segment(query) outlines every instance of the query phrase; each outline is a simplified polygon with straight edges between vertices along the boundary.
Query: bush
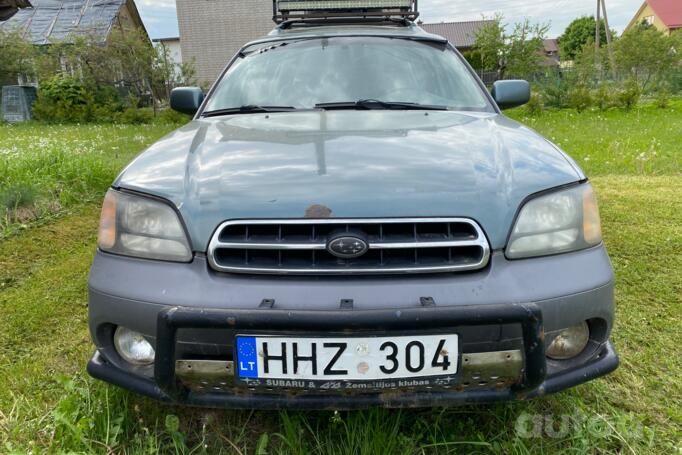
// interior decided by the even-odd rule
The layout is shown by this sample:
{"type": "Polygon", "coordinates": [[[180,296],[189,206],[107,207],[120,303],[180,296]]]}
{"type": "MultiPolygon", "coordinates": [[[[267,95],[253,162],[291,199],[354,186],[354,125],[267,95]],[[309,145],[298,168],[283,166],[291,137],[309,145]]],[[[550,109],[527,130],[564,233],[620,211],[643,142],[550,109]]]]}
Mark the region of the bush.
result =
{"type": "Polygon", "coordinates": [[[532,115],[536,115],[541,113],[545,110],[545,106],[544,101],[542,94],[537,92],[533,92],[528,103],[526,104],[525,108],[528,114],[532,115]]]}
{"type": "Polygon", "coordinates": [[[192,118],[191,116],[181,113],[171,109],[165,109],[160,112],[154,120],[155,123],[165,125],[178,125],[188,123],[192,118]]]}
{"type": "Polygon", "coordinates": [[[576,109],[578,112],[582,112],[590,108],[593,104],[593,100],[591,95],[590,90],[585,84],[577,84],[568,94],[568,105],[572,108],[576,109]]]}
{"type": "Polygon", "coordinates": [[[92,93],[80,80],[67,76],[55,76],[41,84],[37,99],[33,106],[33,115],[38,120],[55,123],[67,123],[86,122],[92,120],[94,100],[92,93]]]}
{"type": "Polygon", "coordinates": [[[149,108],[140,108],[140,99],[130,94],[124,99],[122,94],[112,87],[96,87],[90,86],[78,79],[68,76],[60,75],[52,78],[41,85],[36,102],[33,107],[34,118],[39,121],[50,123],[66,124],[71,123],[91,123],[148,124],[155,122],[162,124],[182,124],[190,120],[189,116],[168,110],[162,112],[159,120],[155,119],[153,110],[149,108]]]}
{"type": "Polygon", "coordinates": [[[612,94],[613,88],[609,83],[605,82],[601,82],[598,86],[593,95],[593,101],[595,106],[599,109],[603,111],[608,109],[613,106],[614,100],[612,94]]]}
{"type": "Polygon", "coordinates": [[[671,98],[671,93],[666,87],[662,87],[657,91],[657,95],[655,101],[656,106],[661,109],[665,109],[669,107],[671,98]]]}
{"type": "Polygon", "coordinates": [[[33,109],[35,120],[51,123],[85,123],[92,122],[101,123],[146,124],[151,123],[154,116],[152,110],[148,108],[144,109],[138,108],[139,98],[130,95],[123,101],[122,96],[115,88],[106,86],[100,87],[89,86],[80,80],[69,76],[56,76],[41,85],[37,100],[34,105],[33,109]]]}
{"type": "Polygon", "coordinates": [[[626,110],[630,110],[638,104],[641,97],[641,90],[636,80],[632,79],[628,79],[625,83],[622,89],[616,94],[616,99],[618,106],[626,110]]]}
{"type": "MultiPolygon", "coordinates": [[[[93,104],[91,107],[91,114],[88,120],[89,122],[98,123],[115,123],[118,113],[116,108],[110,105],[103,105],[93,104]]],[[[66,123],[65,121],[60,123],[66,123]]]]}
{"type": "Polygon", "coordinates": [[[116,123],[127,124],[148,124],[152,122],[154,115],[152,109],[148,108],[143,108],[131,107],[126,109],[121,113],[116,116],[116,123]]]}
{"type": "Polygon", "coordinates": [[[544,102],[546,106],[554,108],[565,108],[568,104],[568,100],[570,84],[560,79],[556,79],[544,85],[542,89],[544,102]]]}
{"type": "Polygon", "coordinates": [[[99,123],[113,123],[116,119],[117,114],[124,110],[125,106],[118,91],[113,87],[104,86],[102,87],[97,87],[94,91],[92,110],[92,116],[91,121],[99,123]]]}

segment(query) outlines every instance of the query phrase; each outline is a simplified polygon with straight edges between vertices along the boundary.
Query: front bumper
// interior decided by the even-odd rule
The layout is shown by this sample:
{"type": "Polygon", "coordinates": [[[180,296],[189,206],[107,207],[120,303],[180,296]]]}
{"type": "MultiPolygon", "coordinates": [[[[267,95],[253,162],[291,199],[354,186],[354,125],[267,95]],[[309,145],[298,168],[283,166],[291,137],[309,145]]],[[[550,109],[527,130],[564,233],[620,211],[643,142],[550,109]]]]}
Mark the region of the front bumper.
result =
{"type": "Polygon", "coordinates": [[[340,311],[332,314],[313,311],[293,312],[264,309],[253,311],[201,311],[179,308],[173,308],[158,314],[157,353],[153,380],[136,377],[107,362],[98,351],[88,365],[88,371],[92,376],[162,401],[195,406],[260,409],[356,409],[374,406],[397,407],[418,407],[528,399],[563,390],[609,373],[618,367],[618,358],[610,342],[602,345],[589,363],[550,377],[546,376],[545,346],[541,310],[534,304],[512,304],[504,306],[443,308],[424,308],[401,312],[364,312],[340,311]],[[498,324],[520,324],[522,329],[524,366],[521,380],[511,387],[469,390],[458,387],[448,390],[393,390],[381,393],[349,394],[307,394],[295,391],[275,394],[235,388],[232,393],[198,393],[182,385],[176,375],[176,342],[178,330],[186,328],[203,329],[229,328],[239,330],[289,331],[321,330],[335,332],[351,330],[355,333],[369,330],[395,333],[410,329],[418,323],[423,330],[451,327],[460,325],[479,326],[498,324]]]}
{"type": "Polygon", "coordinates": [[[477,273],[423,277],[343,279],[310,279],[222,275],[211,272],[200,257],[192,264],[162,264],[98,254],[90,278],[90,326],[98,350],[87,368],[92,376],[162,401],[196,406],[263,409],[354,409],[372,406],[413,407],[528,399],[572,387],[615,370],[619,360],[608,340],[613,321],[613,273],[603,247],[549,258],[509,262],[500,253],[493,256],[490,267],[477,273]],[[231,387],[219,392],[192,390],[177,376],[176,361],[182,359],[231,360],[232,341],[240,330],[265,333],[379,333],[386,336],[429,330],[453,330],[462,335],[463,355],[518,350],[523,359],[517,380],[481,388],[461,384],[451,387],[336,393],[308,393],[304,390],[268,390],[231,387]],[[545,336],[585,320],[590,321],[592,339],[585,353],[569,362],[545,360],[545,336]],[[158,350],[154,368],[133,368],[121,361],[111,344],[113,329],[120,325],[145,334],[158,350]]]}
{"type": "Polygon", "coordinates": [[[431,391],[396,391],[385,393],[354,395],[300,395],[290,394],[282,395],[245,393],[229,395],[219,394],[201,394],[189,393],[180,400],[171,396],[152,380],[135,376],[108,363],[99,352],[95,353],[88,365],[88,372],[93,377],[157,400],[169,403],[211,408],[250,409],[262,410],[283,409],[316,410],[351,410],[375,407],[400,408],[411,408],[441,406],[452,406],[460,404],[489,403],[514,400],[526,400],[561,391],[584,383],[613,372],[619,366],[619,359],[611,343],[607,342],[602,348],[597,359],[590,363],[558,375],[546,378],[538,387],[528,393],[520,393],[511,389],[503,390],[475,390],[467,391],[453,390],[431,391]]]}

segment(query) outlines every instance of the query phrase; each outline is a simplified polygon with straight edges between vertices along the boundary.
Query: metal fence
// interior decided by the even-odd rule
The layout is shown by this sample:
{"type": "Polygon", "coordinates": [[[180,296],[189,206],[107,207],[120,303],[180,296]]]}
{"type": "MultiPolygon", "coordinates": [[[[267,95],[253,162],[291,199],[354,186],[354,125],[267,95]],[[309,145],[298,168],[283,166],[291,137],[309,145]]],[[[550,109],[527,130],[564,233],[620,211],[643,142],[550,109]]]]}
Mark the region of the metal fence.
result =
{"type": "Polygon", "coordinates": [[[566,68],[554,67],[547,67],[542,70],[531,74],[524,74],[522,75],[506,73],[504,75],[495,70],[476,70],[476,73],[487,86],[492,86],[497,80],[523,79],[532,82],[545,82],[553,80],[561,80],[566,78],[572,74],[574,70],[570,67],[566,68]]]}
{"type": "Polygon", "coordinates": [[[484,83],[484,84],[488,86],[492,86],[496,81],[500,80],[500,75],[498,71],[494,71],[476,70],[478,75],[484,83]]]}

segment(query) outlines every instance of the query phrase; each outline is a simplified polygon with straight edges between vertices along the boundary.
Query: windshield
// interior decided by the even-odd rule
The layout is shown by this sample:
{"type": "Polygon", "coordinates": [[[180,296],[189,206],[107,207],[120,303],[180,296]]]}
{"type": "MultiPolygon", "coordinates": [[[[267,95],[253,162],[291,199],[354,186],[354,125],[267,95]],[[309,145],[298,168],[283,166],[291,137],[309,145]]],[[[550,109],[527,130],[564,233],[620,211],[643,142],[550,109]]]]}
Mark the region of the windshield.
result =
{"type": "Polygon", "coordinates": [[[208,102],[205,112],[236,108],[244,106],[265,106],[310,109],[322,104],[337,103],[351,103],[363,100],[376,100],[386,103],[408,103],[442,106],[454,110],[492,111],[491,107],[481,88],[458,56],[444,44],[388,38],[348,37],[334,37],[269,44],[239,57],[229,69],[208,102]]]}

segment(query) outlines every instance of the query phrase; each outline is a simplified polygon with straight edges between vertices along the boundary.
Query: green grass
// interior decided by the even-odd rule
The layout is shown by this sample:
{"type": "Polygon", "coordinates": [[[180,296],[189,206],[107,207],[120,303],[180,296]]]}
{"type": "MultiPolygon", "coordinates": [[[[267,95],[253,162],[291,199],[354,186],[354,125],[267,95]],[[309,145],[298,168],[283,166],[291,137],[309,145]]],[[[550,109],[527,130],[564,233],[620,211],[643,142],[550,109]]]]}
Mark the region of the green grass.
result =
{"type": "Polygon", "coordinates": [[[660,109],[650,104],[642,106],[629,112],[617,109],[604,111],[578,113],[573,110],[558,110],[544,112],[538,115],[528,115],[525,109],[521,108],[511,111],[510,116],[536,130],[568,152],[590,176],[615,174],[654,175],[681,174],[682,167],[682,100],[672,101],[669,108],[660,109]]]}
{"type": "MultiPolygon", "coordinates": [[[[552,112],[533,117],[532,127],[556,138],[592,176],[601,202],[605,238],[617,275],[617,324],[613,337],[623,364],[613,375],[556,395],[529,402],[444,409],[410,410],[376,410],[361,412],[236,412],[177,408],[159,404],[87,378],[83,368],[92,350],[87,329],[87,273],[94,251],[98,204],[90,203],[72,205],[69,214],[23,231],[0,244],[0,453],[75,453],[314,454],[498,454],[573,453],[682,454],[682,360],[677,343],[682,329],[682,182],[679,143],[666,136],[671,126],[682,124],[682,109],[678,106],[664,112],[647,107],[635,112],[584,113],[552,112]],[[622,131],[622,156],[635,156],[649,134],[662,144],[658,156],[642,168],[624,158],[618,163],[592,126],[599,124],[609,131],[622,131]],[[542,431],[533,434],[533,424],[542,431]]],[[[133,140],[147,128],[128,127],[116,140],[128,144],[130,156],[144,145],[133,140]]],[[[73,127],[65,127],[61,136],[55,126],[54,137],[65,149],[77,134],[73,127]]],[[[28,126],[25,133],[36,138],[43,127],[28,126]]]]}
{"type": "Polygon", "coordinates": [[[59,213],[68,208],[86,201],[97,201],[124,165],[143,148],[174,128],[169,125],[147,125],[143,127],[127,125],[89,125],[59,126],[30,123],[13,125],[0,125],[0,239],[29,222],[59,213]]]}

